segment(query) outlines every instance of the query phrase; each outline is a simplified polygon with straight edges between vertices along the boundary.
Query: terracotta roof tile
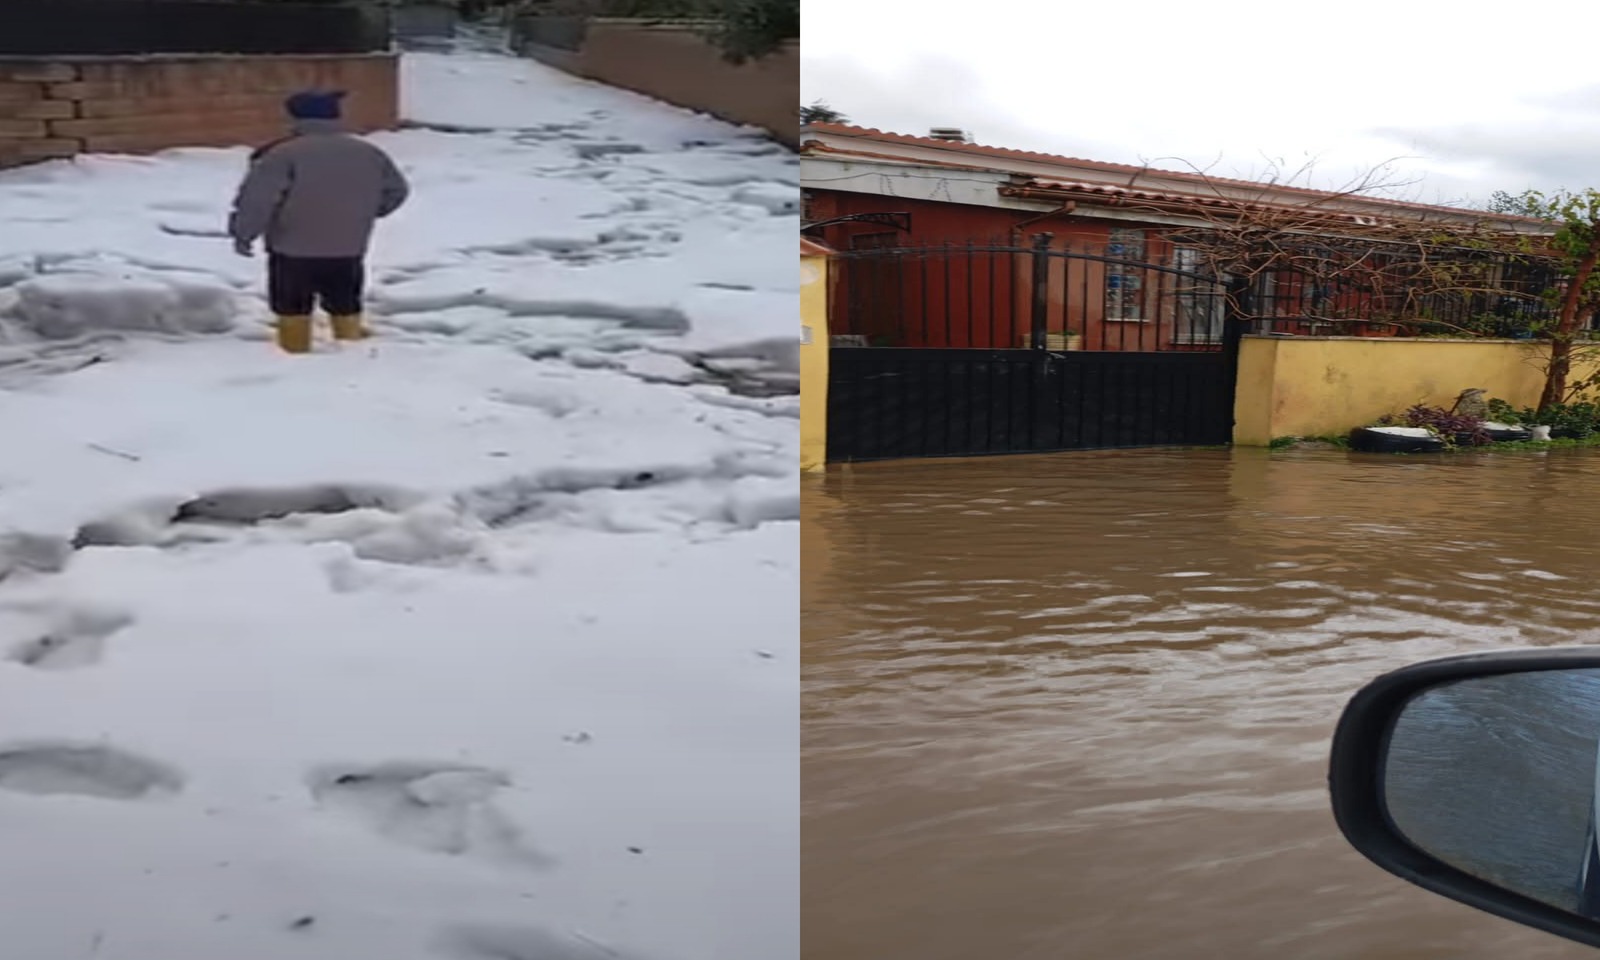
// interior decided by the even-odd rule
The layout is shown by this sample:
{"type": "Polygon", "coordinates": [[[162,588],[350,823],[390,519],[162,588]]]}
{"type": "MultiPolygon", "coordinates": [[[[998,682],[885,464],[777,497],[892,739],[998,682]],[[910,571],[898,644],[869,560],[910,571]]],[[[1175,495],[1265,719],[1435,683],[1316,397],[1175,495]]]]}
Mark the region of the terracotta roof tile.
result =
{"type": "MultiPolygon", "coordinates": [[[[1267,186],[1284,193],[1323,198],[1341,196],[1338,192],[1212,176],[1196,173],[1092,160],[1053,154],[904,134],[843,124],[817,123],[808,125],[805,130],[886,143],[899,143],[945,150],[971,157],[996,157],[1047,163],[1058,163],[1115,173],[1147,173],[1191,182],[1257,188],[1267,186]]],[[[1389,207],[1457,214],[1477,214],[1485,219],[1520,222],[1543,222],[1535,218],[1373,197],[1361,196],[1353,199],[1389,207]]],[[[955,165],[936,162],[940,166],[955,165]]]]}

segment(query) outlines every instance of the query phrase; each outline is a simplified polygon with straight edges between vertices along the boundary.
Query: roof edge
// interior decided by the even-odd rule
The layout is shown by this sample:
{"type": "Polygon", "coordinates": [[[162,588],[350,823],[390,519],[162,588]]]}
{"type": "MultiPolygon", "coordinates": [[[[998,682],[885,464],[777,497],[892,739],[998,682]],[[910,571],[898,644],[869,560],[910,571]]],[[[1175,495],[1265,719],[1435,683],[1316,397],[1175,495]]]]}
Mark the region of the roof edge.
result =
{"type": "MultiPolygon", "coordinates": [[[[1065,164],[1112,173],[1147,173],[1191,182],[1259,189],[1266,188],[1288,194],[1326,199],[1343,198],[1383,207],[1451,214],[1455,216],[1475,216],[1484,221],[1548,225],[1546,221],[1533,217],[1370,196],[1365,194],[1324,190],[1258,181],[1243,180],[1147,166],[1140,166],[973,143],[962,143],[845,124],[813,123],[802,128],[802,140],[807,131],[862,139],[884,144],[899,144],[943,150],[969,157],[1001,157],[1047,164],[1065,164]]],[[[817,142],[826,151],[828,145],[817,142]]]]}
{"type": "Polygon", "coordinates": [[[837,253],[830,246],[815,240],[802,236],[800,240],[800,252],[802,256],[807,256],[828,258],[832,257],[837,253]]]}

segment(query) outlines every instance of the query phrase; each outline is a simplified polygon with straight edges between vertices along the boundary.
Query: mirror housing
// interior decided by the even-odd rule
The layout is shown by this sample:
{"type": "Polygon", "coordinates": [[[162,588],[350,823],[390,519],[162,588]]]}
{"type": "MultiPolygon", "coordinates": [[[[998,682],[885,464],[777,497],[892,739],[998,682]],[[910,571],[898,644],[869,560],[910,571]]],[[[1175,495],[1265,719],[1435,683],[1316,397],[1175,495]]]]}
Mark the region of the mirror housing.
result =
{"type": "MultiPolygon", "coordinates": [[[[1600,671],[1600,647],[1528,649],[1465,655],[1421,662],[1378,677],[1351,697],[1337,725],[1330,756],[1329,787],[1334,816],[1343,835],[1364,856],[1387,871],[1425,889],[1477,909],[1587,945],[1600,947],[1600,919],[1591,919],[1472,874],[1420,847],[1405,834],[1391,811],[1386,787],[1391,739],[1403,713],[1423,694],[1465,681],[1551,671],[1600,671]]],[[[1573,856],[1583,857],[1581,847],[1573,856]]]]}

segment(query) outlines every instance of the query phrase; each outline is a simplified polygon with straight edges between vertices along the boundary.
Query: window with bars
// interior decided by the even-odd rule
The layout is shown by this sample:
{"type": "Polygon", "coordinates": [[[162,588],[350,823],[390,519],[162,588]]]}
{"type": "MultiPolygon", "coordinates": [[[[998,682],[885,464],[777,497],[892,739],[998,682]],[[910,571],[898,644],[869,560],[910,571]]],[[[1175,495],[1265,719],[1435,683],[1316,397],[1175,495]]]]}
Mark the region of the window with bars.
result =
{"type": "Polygon", "coordinates": [[[1144,279],[1145,233],[1142,229],[1124,228],[1111,228],[1105,255],[1113,261],[1106,264],[1105,302],[1105,319],[1109,321],[1127,321],[1136,322],[1144,320],[1144,279]]]}
{"type": "Polygon", "coordinates": [[[1184,272],[1174,277],[1176,286],[1173,341],[1179,344],[1212,343],[1221,341],[1223,330],[1225,293],[1222,285],[1213,281],[1204,267],[1200,251],[1196,248],[1179,246],[1174,249],[1173,268],[1184,272]]]}

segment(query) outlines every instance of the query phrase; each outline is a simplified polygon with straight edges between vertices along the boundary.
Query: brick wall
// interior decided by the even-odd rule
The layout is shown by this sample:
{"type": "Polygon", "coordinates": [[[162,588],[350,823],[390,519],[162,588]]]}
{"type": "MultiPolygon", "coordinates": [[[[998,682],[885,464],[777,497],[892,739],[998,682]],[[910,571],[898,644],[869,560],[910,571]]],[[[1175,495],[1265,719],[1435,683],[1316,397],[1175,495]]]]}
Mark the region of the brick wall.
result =
{"type": "Polygon", "coordinates": [[[346,117],[351,128],[365,133],[398,125],[398,59],[391,54],[309,56],[185,56],[0,60],[0,168],[88,152],[148,153],[174,147],[256,145],[282,135],[287,126],[281,103],[290,92],[315,87],[347,90],[346,117]]]}
{"type": "Polygon", "coordinates": [[[763,58],[736,66],[722,59],[721,51],[703,38],[701,25],[600,17],[574,27],[572,18],[533,18],[518,25],[518,51],[551,66],[734,122],[764,128],[782,143],[798,146],[799,44],[791,43],[763,58]]]}

